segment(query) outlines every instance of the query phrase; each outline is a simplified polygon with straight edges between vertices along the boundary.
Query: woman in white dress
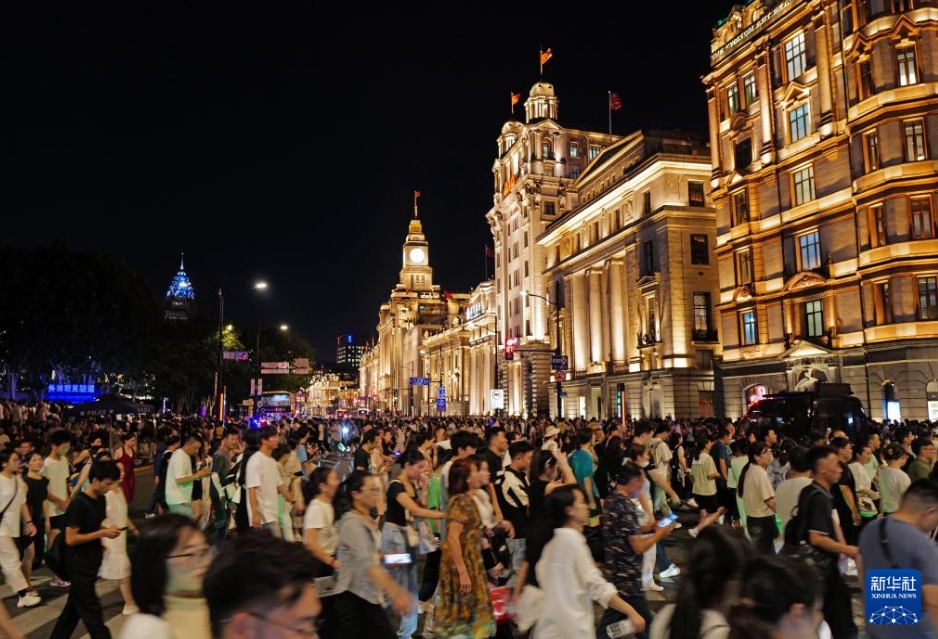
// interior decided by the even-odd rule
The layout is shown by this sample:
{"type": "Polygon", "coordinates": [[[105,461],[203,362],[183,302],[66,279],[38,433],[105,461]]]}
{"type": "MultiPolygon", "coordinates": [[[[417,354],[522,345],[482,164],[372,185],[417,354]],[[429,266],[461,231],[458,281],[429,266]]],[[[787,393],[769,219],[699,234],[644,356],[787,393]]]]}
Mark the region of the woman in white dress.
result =
{"type": "MultiPolygon", "coordinates": [[[[122,615],[130,615],[140,611],[134,602],[130,580],[131,566],[127,551],[127,539],[128,531],[134,534],[138,531],[128,516],[128,505],[120,481],[105,495],[106,507],[106,518],[103,523],[104,527],[116,526],[122,528],[121,534],[113,539],[103,538],[104,556],[99,572],[99,578],[119,581],[119,589],[125,602],[122,615]]],[[[120,480],[123,481],[123,469],[120,480]]]]}

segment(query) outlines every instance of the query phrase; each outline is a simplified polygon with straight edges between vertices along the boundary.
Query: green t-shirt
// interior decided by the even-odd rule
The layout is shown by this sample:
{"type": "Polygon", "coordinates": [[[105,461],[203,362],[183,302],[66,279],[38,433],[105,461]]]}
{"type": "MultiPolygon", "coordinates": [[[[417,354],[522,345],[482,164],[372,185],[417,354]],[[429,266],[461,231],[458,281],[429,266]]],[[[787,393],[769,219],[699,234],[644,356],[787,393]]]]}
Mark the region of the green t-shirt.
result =
{"type": "Polygon", "coordinates": [[[585,479],[589,478],[591,482],[594,497],[599,498],[598,489],[595,482],[594,475],[594,469],[592,456],[586,450],[580,449],[569,456],[569,463],[578,483],[585,491],[585,479]]]}

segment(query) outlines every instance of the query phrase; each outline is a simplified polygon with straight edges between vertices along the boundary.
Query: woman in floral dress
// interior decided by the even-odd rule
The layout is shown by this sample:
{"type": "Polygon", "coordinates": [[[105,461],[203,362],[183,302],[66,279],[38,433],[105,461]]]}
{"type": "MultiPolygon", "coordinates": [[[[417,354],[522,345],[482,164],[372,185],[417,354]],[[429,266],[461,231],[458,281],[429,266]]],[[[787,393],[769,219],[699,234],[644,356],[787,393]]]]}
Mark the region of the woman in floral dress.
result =
{"type": "Polygon", "coordinates": [[[485,639],[495,634],[496,629],[481,550],[482,520],[470,492],[480,487],[480,477],[476,461],[470,458],[456,461],[450,471],[446,534],[441,563],[438,596],[439,600],[434,610],[435,634],[442,637],[466,637],[470,639],[485,639]]]}

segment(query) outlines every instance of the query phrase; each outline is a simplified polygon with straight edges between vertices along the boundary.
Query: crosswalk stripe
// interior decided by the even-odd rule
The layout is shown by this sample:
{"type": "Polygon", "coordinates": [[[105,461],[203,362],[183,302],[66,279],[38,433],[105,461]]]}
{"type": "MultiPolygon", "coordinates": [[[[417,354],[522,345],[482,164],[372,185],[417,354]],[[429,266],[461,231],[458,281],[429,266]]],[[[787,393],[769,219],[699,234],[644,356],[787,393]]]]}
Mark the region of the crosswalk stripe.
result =
{"type": "MultiPolygon", "coordinates": [[[[19,614],[13,613],[15,626],[26,636],[45,625],[55,621],[61,614],[64,609],[68,593],[67,589],[61,589],[61,593],[56,592],[57,596],[49,598],[44,597],[43,603],[19,614]]],[[[119,581],[102,581],[97,582],[96,589],[99,599],[117,591],[119,581]]],[[[46,587],[41,594],[46,594],[50,591],[46,587]]],[[[21,610],[14,608],[15,612],[21,610]]]]}

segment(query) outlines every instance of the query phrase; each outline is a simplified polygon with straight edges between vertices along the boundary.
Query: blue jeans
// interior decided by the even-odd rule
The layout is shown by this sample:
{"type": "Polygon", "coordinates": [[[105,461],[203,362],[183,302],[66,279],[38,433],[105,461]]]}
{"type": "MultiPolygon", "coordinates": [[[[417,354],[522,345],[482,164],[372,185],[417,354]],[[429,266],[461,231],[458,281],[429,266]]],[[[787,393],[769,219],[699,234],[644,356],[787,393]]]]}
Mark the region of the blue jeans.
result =
{"type": "Polygon", "coordinates": [[[672,562],[668,557],[665,550],[663,540],[656,542],[656,566],[659,573],[668,569],[672,566],[672,562]]]}
{"type": "Polygon", "coordinates": [[[388,571],[397,583],[406,589],[412,596],[412,609],[401,616],[398,634],[399,639],[410,639],[417,629],[418,621],[418,593],[419,583],[417,577],[417,571],[415,549],[408,546],[406,532],[404,528],[386,522],[382,528],[381,547],[382,554],[393,554],[406,553],[411,555],[412,563],[404,565],[385,566],[388,571]]]}
{"type": "Polygon", "coordinates": [[[507,543],[511,559],[511,574],[506,584],[513,587],[516,581],[518,572],[526,556],[526,539],[523,538],[519,539],[507,539],[507,543]]]}

